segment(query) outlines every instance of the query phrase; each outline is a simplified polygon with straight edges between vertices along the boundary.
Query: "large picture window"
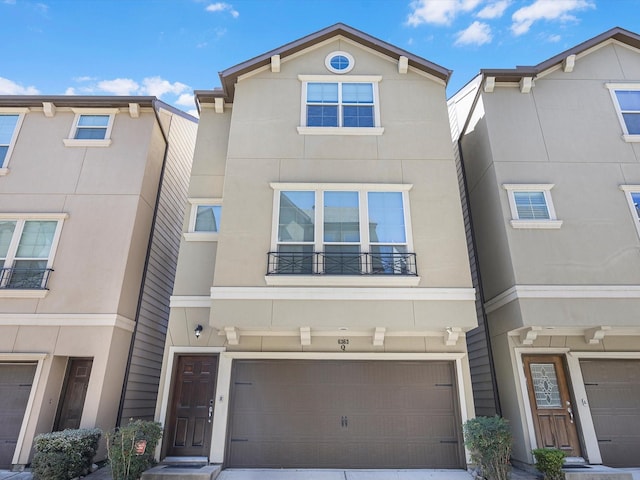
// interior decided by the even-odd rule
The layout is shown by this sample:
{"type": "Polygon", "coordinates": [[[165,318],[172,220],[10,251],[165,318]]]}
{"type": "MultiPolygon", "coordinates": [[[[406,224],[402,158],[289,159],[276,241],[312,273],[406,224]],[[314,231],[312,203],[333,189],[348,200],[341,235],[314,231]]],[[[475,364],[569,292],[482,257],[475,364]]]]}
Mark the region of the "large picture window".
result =
{"type": "Polygon", "coordinates": [[[408,230],[408,186],[403,185],[389,186],[384,190],[366,186],[339,186],[327,185],[323,188],[288,188],[284,185],[276,190],[275,207],[277,225],[273,251],[270,253],[269,274],[382,275],[415,275],[415,254],[411,253],[410,236],[408,230]]]}
{"type": "Polygon", "coordinates": [[[4,175],[8,173],[7,167],[24,117],[24,111],[15,111],[0,109],[0,175],[4,175]]]}
{"type": "Polygon", "coordinates": [[[0,280],[0,289],[45,289],[52,268],[55,251],[62,225],[61,215],[38,218],[21,219],[16,216],[0,217],[0,263],[2,267],[2,272],[0,280]]]}

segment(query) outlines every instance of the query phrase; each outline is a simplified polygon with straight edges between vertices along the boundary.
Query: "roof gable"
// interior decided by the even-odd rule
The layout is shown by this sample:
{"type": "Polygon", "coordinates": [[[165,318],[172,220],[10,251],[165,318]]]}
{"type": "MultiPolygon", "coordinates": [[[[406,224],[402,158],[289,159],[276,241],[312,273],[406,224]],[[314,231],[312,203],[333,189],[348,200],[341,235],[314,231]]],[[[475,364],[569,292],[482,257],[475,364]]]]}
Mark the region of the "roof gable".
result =
{"type": "Polygon", "coordinates": [[[289,56],[320,43],[335,37],[341,36],[395,59],[399,59],[402,56],[407,57],[409,66],[425,72],[442,80],[446,85],[451,75],[451,71],[416,55],[376,38],[342,23],[338,23],[289,43],[220,72],[221,88],[205,91],[196,91],[196,96],[206,101],[211,101],[211,98],[224,98],[226,102],[233,102],[235,91],[235,84],[240,77],[269,64],[273,56],[278,55],[282,58],[289,56]]]}
{"type": "Polygon", "coordinates": [[[496,82],[518,82],[526,77],[530,78],[534,78],[542,74],[548,70],[563,64],[567,58],[573,55],[579,55],[587,51],[611,40],[615,40],[619,42],[640,50],[640,35],[619,27],[616,27],[577,45],[534,66],[518,66],[514,69],[482,69],[481,74],[485,77],[494,77],[496,82]]]}

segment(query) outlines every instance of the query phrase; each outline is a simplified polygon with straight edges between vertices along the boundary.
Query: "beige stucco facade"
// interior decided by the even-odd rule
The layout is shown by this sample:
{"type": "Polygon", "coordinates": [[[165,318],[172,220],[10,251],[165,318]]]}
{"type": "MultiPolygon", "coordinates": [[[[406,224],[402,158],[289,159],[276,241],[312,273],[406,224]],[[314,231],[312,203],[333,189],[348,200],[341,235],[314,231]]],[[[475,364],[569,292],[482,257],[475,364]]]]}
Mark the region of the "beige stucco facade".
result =
{"type": "MultiPolygon", "coordinates": [[[[0,179],[0,217],[9,239],[15,225],[28,227],[42,220],[58,222],[56,233],[42,245],[35,240],[50,271],[48,282],[21,284],[15,281],[19,268],[5,262],[0,293],[0,364],[3,382],[11,382],[11,364],[35,365],[35,372],[17,437],[12,437],[16,451],[7,453],[7,461],[16,468],[30,462],[34,435],[54,430],[58,424],[68,366],[72,359],[90,359],[91,369],[78,427],[98,427],[107,432],[116,425],[132,337],[139,312],[139,305],[161,177],[167,153],[167,129],[164,133],[158,118],[174,115],[170,110],[161,111],[152,97],[95,98],[75,97],[0,97],[0,115],[20,115],[0,179]],[[76,121],[83,115],[108,120],[107,137],[97,140],[75,140],[76,121]]],[[[20,251],[26,243],[26,233],[19,239],[15,234],[5,255],[20,257],[20,251]]],[[[102,447],[96,460],[105,459],[107,453],[102,447]]]]}
{"type": "Polygon", "coordinates": [[[219,91],[197,93],[201,112],[187,207],[172,304],[157,418],[162,422],[169,422],[173,387],[172,370],[179,355],[208,353],[220,357],[210,450],[202,453],[213,463],[225,463],[228,418],[234,407],[229,398],[234,361],[251,358],[374,360],[450,360],[456,364],[456,389],[461,414],[457,419],[458,429],[466,418],[474,416],[464,333],[477,325],[455,166],[449,133],[444,81],[423,66],[411,66],[401,73],[398,58],[365,45],[355,37],[344,36],[338,27],[332,36],[307,43],[295,52],[279,50],[276,58],[262,66],[246,67],[237,78],[232,98],[219,91]],[[267,275],[268,252],[277,251],[277,192],[289,189],[322,191],[382,189],[404,191],[410,252],[416,254],[417,275],[267,275]],[[304,125],[304,89],[307,81],[344,82],[374,81],[380,126],[375,134],[362,127],[354,135],[340,130],[324,134],[304,125]],[[213,237],[199,238],[193,232],[191,209],[202,199],[222,205],[221,227],[213,237]],[[352,70],[342,76],[330,73],[324,60],[335,51],[348,52],[356,62],[352,70]],[[198,324],[204,328],[199,338],[193,334],[198,324]]]}
{"type": "MultiPolygon", "coordinates": [[[[640,242],[637,213],[631,206],[628,187],[640,184],[640,155],[636,135],[627,135],[613,92],[637,88],[640,77],[637,35],[617,28],[536,66],[504,71],[484,70],[472,88],[453,97],[468,118],[460,142],[463,157],[490,335],[502,414],[510,420],[514,434],[514,461],[532,464],[531,449],[542,446],[525,372],[524,358],[533,355],[559,356],[568,380],[569,398],[563,408],[569,412],[571,423],[577,426],[578,442],[574,449],[562,446],[571,455],[592,464],[616,464],[606,445],[622,453],[625,441],[609,436],[598,402],[584,368],[589,361],[612,373],[618,359],[637,371],[640,367],[640,320],[640,242]],[[546,203],[551,213],[549,220],[522,221],[514,211],[513,191],[547,192],[546,203]]],[[[640,412],[632,408],[625,413],[631,424],[640,412]]],[[[633,393],[636,381],[629,377],[626,390],[633,393]]],[[[625,396],[612,388],[611,396],[625,396]]]]}

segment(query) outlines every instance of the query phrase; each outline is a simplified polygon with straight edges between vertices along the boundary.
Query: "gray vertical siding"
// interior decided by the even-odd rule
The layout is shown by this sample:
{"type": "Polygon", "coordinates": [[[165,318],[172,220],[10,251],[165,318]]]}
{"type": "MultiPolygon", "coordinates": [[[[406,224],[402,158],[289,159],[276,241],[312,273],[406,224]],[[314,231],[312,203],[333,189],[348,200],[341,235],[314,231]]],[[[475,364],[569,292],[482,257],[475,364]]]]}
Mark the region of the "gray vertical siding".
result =
{"type": "Polygon", "coordinates": [[[160,110],[159,115],[168,143],[167,151],[147,265],[129,363],[118,420],[118,424],[126,424],[130,418],[153,420],[154,416],[169,316],[169,303],[173,288],[185,207],[197,127],[196,122],[175,114],[160,110]]]}
{"type": "Polygon", "coordinates": [[[458,179],[463,212],[473,286],[476,292],[476,312],[478,323],[478,327],[466,333],[467,347],[476,415],[481,416],[492,416],[500,413],[496,392],[495,376],[492,365],[492,359],[486,315],[483,306],[483,298],[475,247],[462,158],[457,140],[460,134],[458,124],[456,105],[453,101],[449,106],[449,113],[458,179]]]}

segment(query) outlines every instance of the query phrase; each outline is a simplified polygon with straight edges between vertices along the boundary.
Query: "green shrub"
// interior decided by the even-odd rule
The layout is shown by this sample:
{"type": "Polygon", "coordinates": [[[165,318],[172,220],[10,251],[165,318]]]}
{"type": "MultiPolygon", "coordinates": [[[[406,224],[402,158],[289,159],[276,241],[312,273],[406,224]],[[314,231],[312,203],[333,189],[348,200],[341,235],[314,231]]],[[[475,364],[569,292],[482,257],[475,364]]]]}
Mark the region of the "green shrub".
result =
{"type": "Polygon", "coordinates": [[[488,480],[508,480],[511,467],[509,460],[512,446],[512,437],[507,420],[500,417],[478,417],[465,422],[464,429],[465,443],[471,453],[471,459],[480,468],[482,477],[488,480]]]}
{"type": "Polygon", "coordinates": [[[155,464],[154,453],[157,444],[162,435],[162,426],[156,422],[131,419],[129,424],[107,434],[107,444],[108,456],[111,467],[113,480],[137,480],[143,472],[155,464]],[[143,453],[136,453],[136,447],[140,441],[146,441],[146,446],[143,453]]]}
{"type": "Polygon", "coordinates": [[[98,447],[98,443],[102,433],[101,429],[80,429],[72,430],[68,429],[60,432],[55,432],[38,435],[35,439],[35,453],[31,466],[34,480],[68,480],[88,474],[98,447]]]}
{"type": "Polygon", "coordinates": [[[534,455],[536,463],[536,467],[544,476],[544,480],[564,480],[565,476],[562,470],[566,453],[561,450],[553,448],[539,448],[533,450],[532,453],[534,455]]]}

